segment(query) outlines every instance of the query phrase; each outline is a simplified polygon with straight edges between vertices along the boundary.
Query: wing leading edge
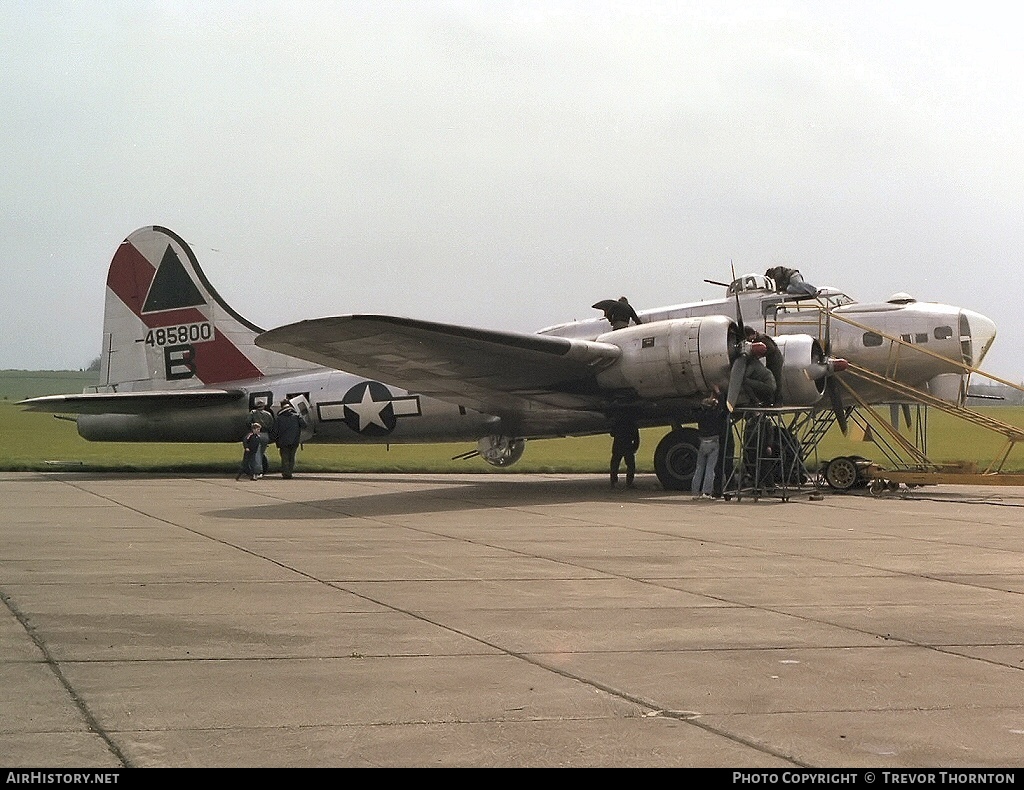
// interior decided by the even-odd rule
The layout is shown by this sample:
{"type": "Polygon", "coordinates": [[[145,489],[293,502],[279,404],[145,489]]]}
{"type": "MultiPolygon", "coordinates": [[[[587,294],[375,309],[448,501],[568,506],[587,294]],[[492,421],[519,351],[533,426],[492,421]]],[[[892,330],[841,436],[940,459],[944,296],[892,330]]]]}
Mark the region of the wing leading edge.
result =
{"type": "Polygon", "coordinates": [[[558,337],[495,331],[381,315],[351,315],[304,321],[274,329],[259,336],[255,345],[337,369],[381,380],[408,390],[507,419],[522,418],[527,412],[559,410],[601,410],[609,398],[598,386],[594,374],[617,361],[622,349],[612,344],[558,337]]]}

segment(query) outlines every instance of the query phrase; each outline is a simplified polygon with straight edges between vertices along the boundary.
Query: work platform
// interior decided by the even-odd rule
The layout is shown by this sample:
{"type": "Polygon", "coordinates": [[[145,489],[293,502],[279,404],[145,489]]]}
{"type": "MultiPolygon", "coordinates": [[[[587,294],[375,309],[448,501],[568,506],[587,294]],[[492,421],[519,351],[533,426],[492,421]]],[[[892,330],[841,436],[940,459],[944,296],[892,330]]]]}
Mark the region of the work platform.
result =
{"type": "Polygon", "coordinates": [[[816,490],[816,478],[807,471],[801,439],[806,433],[806,428],[814,424],[805,409],[777,407],[737,407],[733,412],[731,427],[731,441],[726,445],[728,456],[722,465],[724,479],[723,496],[727,501],[733,499],[772,497],[787,501],[793,493],[809,487],[816,490]]]}
{"type": "MultiPolygon", "coordinates": [[[[874,345],[884,351],[885,364],[874,370],[848,362],[844,372],[833,375],[829,386],[840,389],[826,392],[830,405],[808,414],[808,421],[820,420],[822,415],[832,415],[846,428],[848,421],[856,423],[881,454],[884,465],[858,455],[829,459],[821,464],[821,477],[832,490],[844,491],[856,487],[867,487],[876,494],[897,490],[900,485],[912,486],[946,484],[1014,486],[1024,484],[1024,475],[1002,472],[1003,467],[1017,443],[1024,442],[1024,428],[965,407],[972,375],[1024,392],[1022,386],[968,365],[969,351],[961,362],[933,352],[909,335],[892,335],[827,308],[825,304],[811,300],[785,306],[785,313],[765,318],[765,332],[774,333],[796,328],[816,336],[825,350],[829,351],[830,324],[836,320],[872,336],[874,345]],[[1005,443],[985,469],[980,471],[965,464],[954,465],[935,463],[928,455],[928,409],[937,409],[958,419],[1004,437],[1005,443]],[[962,370],[953,377],[960,382],[957,397],[942,397],[899,380],[906,366],[927,357],[962,370]],[[892,393],[890,421],[880,418],[872,406],[851,383],[855,380],[879,393],[892,393]],[[901,414],[909,424],[911,408],[918,412],[912,439],[903,435],[898,428],[901,414]],[[840,401],[854,404],[839,415],[834,413],[840,401]]],[[[808,462],[831,423],[826,420],[819,425],[794,420],[788,428],[800,444],[802,460],[808,462]]]]}

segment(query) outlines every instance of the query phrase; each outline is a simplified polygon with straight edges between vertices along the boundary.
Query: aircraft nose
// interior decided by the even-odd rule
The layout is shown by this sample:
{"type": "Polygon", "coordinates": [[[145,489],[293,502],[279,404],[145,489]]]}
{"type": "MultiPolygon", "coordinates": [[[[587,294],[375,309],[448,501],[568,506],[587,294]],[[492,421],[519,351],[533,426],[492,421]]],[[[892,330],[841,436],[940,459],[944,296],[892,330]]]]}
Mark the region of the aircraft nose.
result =
{"type": "Polygon", "coordinates": [[[966,361],[974,367],[979,367],[992,344],[996,336],[996,327],[993,321],[976,312],[964,309],[961,313],[961,343],[966,361]]]}

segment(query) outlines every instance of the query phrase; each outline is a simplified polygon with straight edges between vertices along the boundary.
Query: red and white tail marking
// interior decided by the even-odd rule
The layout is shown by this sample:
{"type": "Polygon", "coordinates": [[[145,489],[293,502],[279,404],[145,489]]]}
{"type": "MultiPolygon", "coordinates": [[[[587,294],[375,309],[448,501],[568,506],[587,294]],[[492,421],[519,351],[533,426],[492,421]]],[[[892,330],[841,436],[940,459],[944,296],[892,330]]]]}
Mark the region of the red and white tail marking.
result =
{"type": "Polygon", "coordinates": [[[262,330],[237,314],[222,300],[205,277],[191,249],[179,236],[164,228],[153,226],[136,230],[118,248],[108,270],[104,331],[105,337],[102,376],[106,384],[119,389],[158,389],[208,386],[257,379],[270,374],[310,368],[307,364],[256,347],[253,340],[262,330]]]}

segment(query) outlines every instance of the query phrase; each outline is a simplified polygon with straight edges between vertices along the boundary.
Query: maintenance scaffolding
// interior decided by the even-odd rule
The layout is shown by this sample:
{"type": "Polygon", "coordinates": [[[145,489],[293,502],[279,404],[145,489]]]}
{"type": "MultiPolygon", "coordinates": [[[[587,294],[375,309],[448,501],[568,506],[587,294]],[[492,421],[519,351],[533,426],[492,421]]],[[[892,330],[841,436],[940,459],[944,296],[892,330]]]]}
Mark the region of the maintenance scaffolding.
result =
{"type": "Polygon", "coordinates": [[[723,497],[727,500],[749,498],[757,500],[764,497],[778,498],[785,502],[795,493],[810,488],[818,492],[818,478],[808,472],[806,464],[807,450],[813,451],[818,441],[834,420],[827,417],[825,411],[813,416],[805,409],[778,407],[738,407],[734,410],[731,431],[733,452],[731,462],[723,465],[724,480],[723,497]]]}
{"type": "MultiPolygon", "coordinates": [[[[832,489],[844,491],[854,487],[867,487],[875,494],[898,490],[900,484],[914,486],[944,483],[982,485],[1024,485],[1024,475],[1003,472],[1003,466],[1017,443],[1024,442],[1024,429],[965,407],[971,376],[984,378],[1018,391],[1024,390],[1022,386],[963,363],[961,393],[956,403],[898,381],[897,374],[910,355],[929,355],[948,363],[952,360],[909,342],[908,338],[891,335],[833,311],[823,303],[805,302],[796,307],[788,305],[789,315],[784,319],[766,316],[764,329],[771,334],[783,326],[805,325],[828,348],[828,322],[839,321],[875,335],[888,349],[886,370],[877,372],[851,363],[837,379],[847,398],[855,404],[845,410],[845,418],[863,430],[865,441],[871,441],[885,458],[886,467],[859,456],[842,456],[820,464],[820,477],[832,489]],[[930,407],[1004,437],[1005,443],[987,467],[980,471],[969,464],[937,464],[927,456],[928,412],[930,407]],[[850,385],[850,379],[856,379],[892,393],[893,402],[889,419],[883,419],[850,385]],[[915,434],[912,439],[903,435],[898,428],[900,413],[908,426],[914,424],[915,434]],[[916,420],[911,419],[911,409],[916,410],[916,420]]],[[[806,463],[811,454],[816,455],[818,443],[837,418],[827,407],[787,421],[778,414],[771,417],[780,430],[787,430],[799,443],[801,460],[806,463]]]]}

